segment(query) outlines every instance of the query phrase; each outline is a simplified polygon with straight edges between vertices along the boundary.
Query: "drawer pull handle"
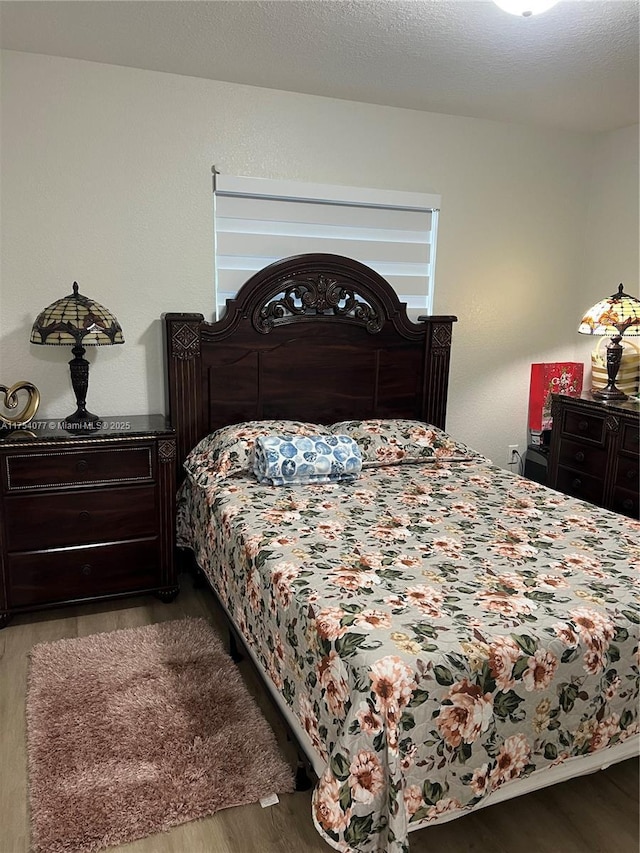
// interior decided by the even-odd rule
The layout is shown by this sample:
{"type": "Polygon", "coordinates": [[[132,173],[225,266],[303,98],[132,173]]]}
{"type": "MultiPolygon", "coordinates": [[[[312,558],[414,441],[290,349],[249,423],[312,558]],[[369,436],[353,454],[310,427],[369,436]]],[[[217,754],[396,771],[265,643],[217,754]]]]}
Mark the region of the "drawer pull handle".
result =
{"type": "Polygon", "coordinates": [[[91,564],[84,564],[81,569],[82,574],[86,576],[87,576],[91,573],[92,569],[92,568],[91,564]]]}
{"type": "Polygon", "coordinates": [[[630,511],[633,509],[634,505],[632,499],[628,498],[622,502],[622,508],[626,511],[630,511]]]}
{"type": "Polygon", "coordinates": [[[571,483],[571,488],[574,490],[578,490],[582,486],[582,482],[580,478],[575,478],[571,483]]]}
{"type": "Polygon", "coordinates": [[[88,468],[88,464],[86,460],[82,459],[77,462],[76,467],[76,471],[79,473],[86,473],[86,472],[88,468]]]}
{"type": "Polygon", "coordinates": [[[584,432],[588,429],[589,424],[588,421],[583,419],[579,421],[578,426],[579,431],[584,432]]]}
{"type": "Polygon", "coordinates": [[[79,514],[79,521],[85,523],[91,520],[91,516],[89,512],[87,511],[81,511],[79,514]]]}
{"type": "Polygon", "coordinates": [[[638,471],[631,468],[627,469],[626,474],[627,479],[631,480],[639,478],[638,477],[638,471]]]}
{"type": "Polygon", "coordinates": [[[578,463],[584,462],[585,457],[584,452],[580,451],[577,451],[575,455],[575,461],[580,462],[578,463]]]}

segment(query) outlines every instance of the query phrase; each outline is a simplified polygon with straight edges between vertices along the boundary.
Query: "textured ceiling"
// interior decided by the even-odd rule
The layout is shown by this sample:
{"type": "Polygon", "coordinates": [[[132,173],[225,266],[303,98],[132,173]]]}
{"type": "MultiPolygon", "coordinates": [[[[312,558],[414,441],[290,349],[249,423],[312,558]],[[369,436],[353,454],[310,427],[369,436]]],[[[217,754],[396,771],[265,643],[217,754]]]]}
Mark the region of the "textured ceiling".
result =
{"type": "Polygon", "coordinates": [[[0,47],[13,50],[33,52],[358,101],[587,132],[607,131],[638,122],[639,0],[564,0],[540,17],[520,18],[505,13],[489,0],[253,0],[106,0],[1,0],[0,5],[0,47]]]}

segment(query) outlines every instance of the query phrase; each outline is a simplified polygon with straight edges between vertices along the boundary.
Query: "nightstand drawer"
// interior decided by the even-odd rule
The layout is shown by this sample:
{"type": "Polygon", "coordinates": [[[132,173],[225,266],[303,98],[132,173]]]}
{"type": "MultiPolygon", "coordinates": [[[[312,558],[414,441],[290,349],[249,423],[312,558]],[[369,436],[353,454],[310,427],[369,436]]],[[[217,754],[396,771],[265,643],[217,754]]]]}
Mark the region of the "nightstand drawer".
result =
{"type": "Polygon", "coordinates": [[[136,447],[75,450],[10,455],[6,457],[6,471],[8,491],[70,486],[96,485],[123,482],[151,481],[153,477],[151,447],[147,446],[136,447]]]}
{"type": "Polygon", "coordinates": [[[566,468],[558,467],[556,488],[567,494],[593,503],[597,503],[601,501],[603,496],[603,479],[583,474],[566,468]]]}
{"type": "Polygon", "coordinates": [[[604,417],[587,414],[581,411],[566,410],[563,425],[563,433],[565,434],[587,439],[595,442],[602,443],[604,434],[604,417]]]}
{"type": "Polygon", "coordinates": [[[5,504],[5,524],[6,546],[8,552],[41,550],[63,546],[71,546],[131,539],[154,535],[156,527],[156,499],[154,486],[93,490],[84,490],[63,494],[21,494],[8,497],[5,504]]]}
{"type": "Polygon", "coordinates": [[[640,450],[640,431],[637,424],[624,423],[622,428],[621,449],[631,453],[639,454],[640,450]]]}
{"type": "Polygon", "coordinates": [[[606,468],[607,454],[605,449],[584,443],[563,438],[561,440],[558,460],[560,465],[579,471],[598,476],[602,476],[606,468]]]}
{"type": "Polygon", "coordinates": [[[8,560],[8,584],[10,592],[10,606],[18,607],[114,595],[157,587],[159,575],[159,551],[157,538],[138,542],[62,550],[45,553],[35,552],[10,556],[8,560]]]}

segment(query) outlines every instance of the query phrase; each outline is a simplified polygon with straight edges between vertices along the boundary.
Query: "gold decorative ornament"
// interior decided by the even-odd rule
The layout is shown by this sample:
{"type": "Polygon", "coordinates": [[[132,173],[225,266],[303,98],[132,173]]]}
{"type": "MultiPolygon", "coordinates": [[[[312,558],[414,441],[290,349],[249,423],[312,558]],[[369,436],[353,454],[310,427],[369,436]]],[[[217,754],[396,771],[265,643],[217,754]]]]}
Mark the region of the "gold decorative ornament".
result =
{"type": "Polygon", "coordinates": [[[25,390],[28,396],[26,403],[23,409],[20,413],[9,416],[0,411],[0,424],[8,426],[20,426],[29,423],[35,415],[39,406],[40,400],[40,394],[36,386],[29,382],[25,381],[20,381],[9,387],[0,384],[0,395],[4,395],[4,400],[0,396],[0,401],[6,410],[12,410],[17,409],[18,405],[18,392],[25,390]]]}

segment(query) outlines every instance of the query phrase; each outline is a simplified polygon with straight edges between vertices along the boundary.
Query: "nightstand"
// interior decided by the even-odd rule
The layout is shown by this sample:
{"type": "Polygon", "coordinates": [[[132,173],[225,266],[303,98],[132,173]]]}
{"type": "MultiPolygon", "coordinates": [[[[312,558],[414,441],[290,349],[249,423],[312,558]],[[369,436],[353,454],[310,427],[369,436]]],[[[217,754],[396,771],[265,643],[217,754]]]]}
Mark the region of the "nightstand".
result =
{"type": "Polygon", "coordinates": [[[155,592],[162,600],[171,601],[178,591],[174,560],[176,468],[176,435],[163,415],[104,418],[99,428],[86,433],[68,432],[60,421],[47,420],[35,421],[26,428],[0,432],[0,500],[1,504],[0,545],[0,627],[5,626],[12,614],[57,605],[100,600],[137,593],[155,592]]]}
{"type": "Polygon", "coordinates": [[[549,447],[545,445],[531,445],[527,447],[524,464],[523,476],[543,485],[547,485],[547,475],[549,452],[549,447]]]}
{"type": "Polygon", "coordinates": [[[605,402],[590,397],[574,398],[562,395],[552,395],[553,426],[550,451],[548,485],[560,491],[635,518],[639,517],[639,465],[640,407],[637,401],[605,402]]]}

